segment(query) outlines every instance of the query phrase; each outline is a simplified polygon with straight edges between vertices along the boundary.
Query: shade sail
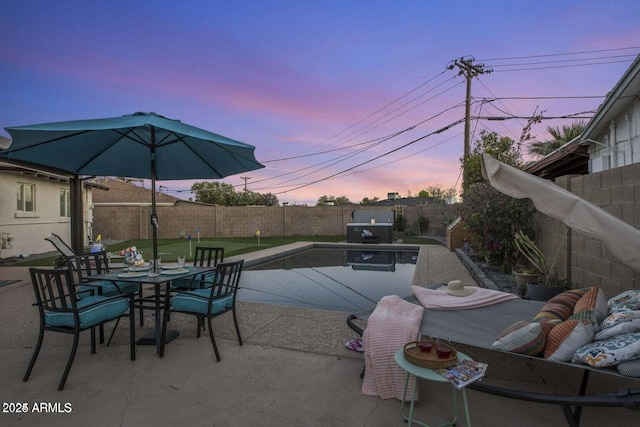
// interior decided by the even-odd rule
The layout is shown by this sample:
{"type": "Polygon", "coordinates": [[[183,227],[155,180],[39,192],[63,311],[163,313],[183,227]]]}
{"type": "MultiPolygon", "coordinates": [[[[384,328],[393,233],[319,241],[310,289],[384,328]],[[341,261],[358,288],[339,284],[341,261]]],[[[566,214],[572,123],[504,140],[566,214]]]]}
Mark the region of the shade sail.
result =
{"type": "Polygon", "coordinates": [[[527,198],[531,199],[538,211],[564,223],[572,229],[593,237],[603,240],[611,253],[621,261],[640,272],[640,230],[622,221],[603,209],[585,200],[552,182],[527,173],[499,161],[484,153],[482,159],[482,173],[484,178],[489,180],[492,187],[505,194],[518,199],[527,198]]]}

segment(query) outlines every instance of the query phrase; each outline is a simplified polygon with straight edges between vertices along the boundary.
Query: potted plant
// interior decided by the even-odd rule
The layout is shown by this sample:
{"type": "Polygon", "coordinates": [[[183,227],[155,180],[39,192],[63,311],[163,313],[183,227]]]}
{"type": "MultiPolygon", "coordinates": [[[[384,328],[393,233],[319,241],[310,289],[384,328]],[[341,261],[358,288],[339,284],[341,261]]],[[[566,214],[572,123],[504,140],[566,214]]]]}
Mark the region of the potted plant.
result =
{"type": "Polygon", "coordinates": [[[531,266],[530,272],[539,274],[537,282],[527,282],[527,292],[530,299],[545,301],[565,290],[566,286],[562,285],[557,277],[557,272],[553,272],[549,266],[546,257],[534,242],[525,234],[520,229],[515,235],[515,245],[518,250],[525,258],[531,266]]]}

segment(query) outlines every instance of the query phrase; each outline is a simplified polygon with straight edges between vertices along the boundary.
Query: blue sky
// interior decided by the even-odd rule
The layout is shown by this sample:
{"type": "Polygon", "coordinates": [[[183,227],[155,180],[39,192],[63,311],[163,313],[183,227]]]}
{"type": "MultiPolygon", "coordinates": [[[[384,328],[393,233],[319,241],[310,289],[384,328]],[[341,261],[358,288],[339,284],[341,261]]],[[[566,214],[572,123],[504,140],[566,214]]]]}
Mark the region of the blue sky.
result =
{"type": "MultiPolygon", "coordinates": [[[[454,59],[471,56],[494,71],[473,80],[473,116],[529,117],[537,109],[551,118],[595,110],[640,51],[640,3],[635,0],[593,1],[356,1],[210,1],[98,1],[94,0],[22,1],[4,0],[0,16],[0,119],[1,135],[8,136],[3,127],[49,122],[117,116],[149,110],[256,146],[256,156],[267,168],[249,173],[248,188],[263,193],[274,192],[281,202],[314,204],[321,195],[345,196],[357,203],[364,197],[386,197],[386,193],[415,194],[428,186],[459,187],[464,125],[460,123],[441,133],[430,134],[464,117],[465,82],[447,67],[454,59]]],[[[475,137],[484,129],[517,139],[527,119],[498,121],[479,120],[471,123],[475,137]]],[[[187,199],[191,182],[163,182],[169,194],[187,199]]],[[[572,120],[547,119],[532,132],[544,141],[546,126],[559,126],[572,120]]],[[[242,189],[245,182],[236,175],[223,180],[242,189]]]]}

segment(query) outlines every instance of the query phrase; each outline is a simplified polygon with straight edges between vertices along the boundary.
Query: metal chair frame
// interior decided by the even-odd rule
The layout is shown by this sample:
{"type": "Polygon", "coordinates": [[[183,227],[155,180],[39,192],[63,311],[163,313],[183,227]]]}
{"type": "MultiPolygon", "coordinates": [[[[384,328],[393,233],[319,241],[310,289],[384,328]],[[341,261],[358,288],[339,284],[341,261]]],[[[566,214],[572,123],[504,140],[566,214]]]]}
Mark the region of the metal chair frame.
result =
{"type": "MultiPolygon", "coordinates": [[[[200,325],[204,323],[204,319],[206,318],[210,338],[218,363],[221,359],[214,336],[212,324],[212,319],[230,311],[232,312],[234,324],[239,343],[239,345],[243,345],[236,312],[236,297],[244,261],[243,259],[238,261],[218,264],[215,273],[215,280],[210,292],[208,298],[202,297],[203,299],[208,301],[208,311],[205,315],[194,312],[177,310],[173,309],[170,303],[165,305],[165,314],[162,329],[163,339],[166,332],[167,317],[168,312],[181,313],[196,316],[198,320],[197,339],[201,334],[201,330],[200,325]],[[227,296],[232,295],[232,304],[216,313],[212,313],[211,309],[214,301],[229,297],[227,296]]],[[[194,295],[192,291],[178,291],[175,295],[184,294],[194,295]]]]}
{"type": "MultiPolygon", "coordinates": [[[[36,305],[39,311],[40,327],[37,345],[22,381],[28,381],[42,346],[45,331],[50,331],[74,335],[71,352],[57,390],[63,390],[77,351],[80,333],[89,329],[91,334],[91,353],[96,354],[95,327],[103,325],[114,320],[119,321],[121,317],[129,317],[130,329],[130,357],[133,362],[136,356],[135,351],[135,315],[133,295],[119,295],[111,297],[105,297],[99,301],[77,308],[76,285],[73,281],[73,277],[70,270],[30,268],[30,274],[36,298],[36,305]],[[80,326],[80,309],[84,310],[116,299],[129,299],[129,311],[115,318],[108,319],[84,328],[80,326]],[[57,313],[72,313],[74,320],[74,327],[48,326],[45,321],[45,313],[57,313]]],[[[111,334],[110,341],[116,328],[116,323],[111,334]]],[[[95,292],[91,290],[87,292],[95,292]]]]}

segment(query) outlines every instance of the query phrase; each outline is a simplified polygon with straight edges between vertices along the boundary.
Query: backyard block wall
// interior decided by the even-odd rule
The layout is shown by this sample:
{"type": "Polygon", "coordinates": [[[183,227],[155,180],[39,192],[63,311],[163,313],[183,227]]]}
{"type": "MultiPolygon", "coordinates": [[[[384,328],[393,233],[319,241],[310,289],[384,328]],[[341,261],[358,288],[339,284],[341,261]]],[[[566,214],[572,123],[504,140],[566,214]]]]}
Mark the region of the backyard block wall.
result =
{"type": "MultiPolygon", "coordinates": [[[[283,236],[287,237],[304,236],[346,236],[346,226],[351,220],[353,211],[366,209],[377,210],[388,210],[392,208],[387,206],[366,207],[360,205],[319,206],[310,207],[300,206],[266,207],[262,206],[242,207],[217,206],[185,202],[179,202],[172,206],[157,206],[159,222],[158,237],[165,238],[196,237],[196,229],[200,228],[200,237],[217,238],[254,236],[259,229],[264,237],[283,236]]],[[[153,235],[149,220],[151,212],[151,206],[102,206],[96,205],[93,210],[94,220],[93,228],[94,235],[101,234],[104,240],[149,239],[153,235]]],[[[407,227],[411,228],[417,221],[419,214],[429,219],[429,235],[445,236],[445,228],[449,220],[456,217],[457,205],[425,205],[404,207],[404,212],[407,222],[407,227]]]]}
{"type": "MultiPolygon", "coordinates": [[[[538,243],[550,262],[557,257],[557,264],[560,277],[569,279],[573,287],[601,286],[607,296],[612,296],[626,290],[640,288],[640,273],[627,266],[612,256],[603,241],[569,229],[564,224],[540,214],[538,220],[538,243]]],[[[635,227],[640,227],[640,163],[591,174],[579,176],[566,176],[558,179],[555,183],[609,212],[614,216],[635,227]]]]}

